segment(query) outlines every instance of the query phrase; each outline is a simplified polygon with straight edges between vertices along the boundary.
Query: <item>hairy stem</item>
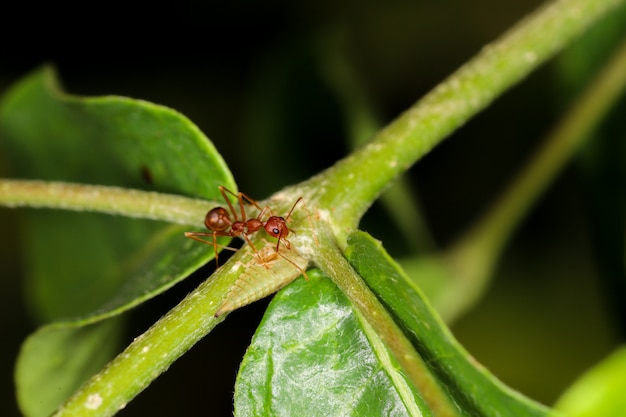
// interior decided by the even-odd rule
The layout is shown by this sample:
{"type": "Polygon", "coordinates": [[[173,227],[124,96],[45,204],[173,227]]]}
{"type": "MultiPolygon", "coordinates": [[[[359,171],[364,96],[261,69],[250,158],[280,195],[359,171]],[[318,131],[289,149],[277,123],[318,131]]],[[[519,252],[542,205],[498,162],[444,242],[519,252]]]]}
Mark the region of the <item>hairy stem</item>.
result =
{"type": "Polygon", "coordinates": [[[209,209],[219,204],[176,195],[158,193],[107,186],[75,184],[74,183],[0,179],[0,205],[11,207],[28,207],[62,209],[78,211],[89,211],[129,217],[157,220],[178,224],[203,227],[201,220],[209,209]]]}

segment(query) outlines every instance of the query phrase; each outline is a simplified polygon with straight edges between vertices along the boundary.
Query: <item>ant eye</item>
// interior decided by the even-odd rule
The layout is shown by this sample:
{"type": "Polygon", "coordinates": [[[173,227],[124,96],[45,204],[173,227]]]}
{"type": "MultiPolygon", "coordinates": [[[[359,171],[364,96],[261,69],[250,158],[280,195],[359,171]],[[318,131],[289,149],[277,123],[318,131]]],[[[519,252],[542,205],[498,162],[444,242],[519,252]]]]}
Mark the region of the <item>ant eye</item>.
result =
{"type": "Polygon", "coordinates": [[[280,232],[281,231],[277,228],[273,228],[272,231],[274,234],[278,235],[280,232]]]}

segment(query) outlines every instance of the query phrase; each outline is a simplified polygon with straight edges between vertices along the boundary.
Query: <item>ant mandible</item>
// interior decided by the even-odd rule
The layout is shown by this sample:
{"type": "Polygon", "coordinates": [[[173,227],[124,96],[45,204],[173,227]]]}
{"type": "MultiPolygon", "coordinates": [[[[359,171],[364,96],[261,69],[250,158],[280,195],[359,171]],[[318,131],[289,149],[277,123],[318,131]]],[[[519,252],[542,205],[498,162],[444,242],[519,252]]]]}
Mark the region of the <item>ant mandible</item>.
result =
{"type": "Polygon", "coordinates": [[[219,266],[217,246],[233,251],[237,250],[227,246],[217,245],[217,236],[243,237],[258,256],[258,252],[248,237],[262,228],[271,236],[277,238],[276,253],[297,267],[306,276],[305,272],[292,261],[284,257],[279,251],[280,241],[287,249],[291,249],[291,244],[286,238],[291,230],[287,224],[296,206],[303,198],[299,197],[292,207],[286,217],[272,215],[269,206],[265,206],[262,210],[257,202],[242,192],[235,193],[223,186],[219,186],[219,190],[227,204],[235,220],[232,221],[227,210],[222,207],[215,207],[206,213],[204,225],[213,232],[184,232],[185,236],[203,243],[213,245],[217,267],[219,266]],[[256,218],[248,219],[244,208],[244,199],[261,211],[256,218]],[[226,194],[227,192],[238,198],[241,215],[240,221],[230,200],[226,194]],[[266,212],[270,212],[270,216],[266,222],[261,221],[266,212]],[[212,242],[202,239],[205,236],[212,236],[212,242]]]}

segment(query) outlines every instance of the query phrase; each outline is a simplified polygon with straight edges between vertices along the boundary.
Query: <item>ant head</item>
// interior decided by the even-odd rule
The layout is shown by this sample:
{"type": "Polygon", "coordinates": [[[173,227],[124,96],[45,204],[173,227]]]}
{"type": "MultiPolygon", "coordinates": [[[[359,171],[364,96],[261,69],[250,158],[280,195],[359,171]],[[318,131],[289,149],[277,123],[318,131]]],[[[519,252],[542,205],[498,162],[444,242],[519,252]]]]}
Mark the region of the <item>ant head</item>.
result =
{"type": "Polygon", "coordinates": [[[205,217],[205,226],[209,229],[215,231],[225,231],[232,223],[228,213],[223,207],[215,207],[208,212],[205,217]]]}
{"type": "Polygon", "coordinates": [[[271,216],[266,222],[264,227],[266,231],[270,236],[275,237],[280,239],[286,237],[289,233],[289,229],[286,224],[286,220],[282,217],[276,216],[271,216]]]}
{"type": "Polygon", "coordinates": [[[270,216],[266,222],[264,226],[267,233],[271,236],[279,239],[279,243],[282,240],[287,248],[289,248],[289,242],[286,238],[292,230],[288,228],[287,224],[295,208],[299,202],[303,200],[301,196],[294,204],[289,212],[286,217],[276,216],[270,216]]]}

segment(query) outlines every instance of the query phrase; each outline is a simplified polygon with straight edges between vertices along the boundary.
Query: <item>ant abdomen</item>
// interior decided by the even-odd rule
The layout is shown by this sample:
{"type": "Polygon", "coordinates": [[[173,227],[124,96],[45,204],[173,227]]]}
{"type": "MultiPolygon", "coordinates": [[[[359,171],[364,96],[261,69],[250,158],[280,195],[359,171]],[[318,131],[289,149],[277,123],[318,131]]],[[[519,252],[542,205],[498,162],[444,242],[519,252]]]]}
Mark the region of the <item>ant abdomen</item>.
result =
{"type": "Polygon", "coordinates": [[[222,207],[216,207],[207,212],[205,219],[205,226],[209,229],[215,231],[225,231],[230,227],[232,223],[229,216],[228,212],[222,207]]]}

